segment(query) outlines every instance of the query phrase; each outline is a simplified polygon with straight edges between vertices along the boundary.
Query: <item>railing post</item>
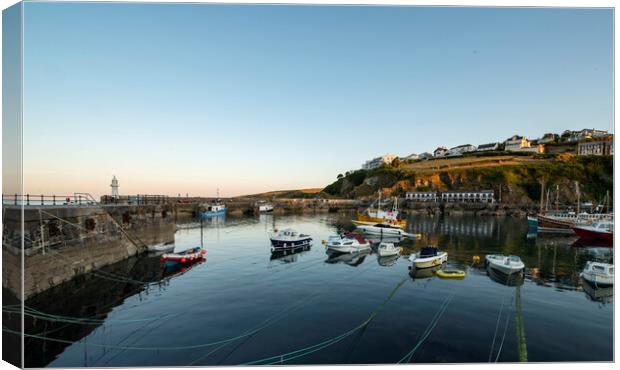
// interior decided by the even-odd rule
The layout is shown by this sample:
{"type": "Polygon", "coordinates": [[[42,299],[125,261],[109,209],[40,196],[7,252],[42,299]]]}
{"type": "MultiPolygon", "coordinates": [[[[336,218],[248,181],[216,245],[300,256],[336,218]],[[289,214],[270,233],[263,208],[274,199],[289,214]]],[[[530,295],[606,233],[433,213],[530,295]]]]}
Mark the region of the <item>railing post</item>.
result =
{"type": "Polygon", "coordinates": [[[51,196],[53,197],[53,205],[56,205],[56,202],[55,195],[51,196]]]}
{"type": "Polygon", "coordinates": [[[41,193],[41,197],[40,195],[41,199],[41,205],[44,205],[44,197],[41,193]]]}
{"type": "Polygon", "coordinates": [[[18,194],[15,194],[15,197],[14,202],[16,206],[17,204],[18,194]]]}
{"type": "Polygon", "coordinates": [[[26,194],[26,204],[29,205],[29,194],[26,194]]]}

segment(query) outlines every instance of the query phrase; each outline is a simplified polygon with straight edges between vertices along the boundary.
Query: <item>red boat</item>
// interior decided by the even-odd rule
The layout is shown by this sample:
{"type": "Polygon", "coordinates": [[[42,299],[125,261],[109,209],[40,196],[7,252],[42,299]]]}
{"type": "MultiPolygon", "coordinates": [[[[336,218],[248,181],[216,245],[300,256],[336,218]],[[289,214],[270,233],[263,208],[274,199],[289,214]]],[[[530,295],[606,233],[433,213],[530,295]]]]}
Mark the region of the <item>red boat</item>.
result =
{"type": "Polygon", "coordinates": [[[580,238],[602,240],[610,242],[614,241],[613,240],[613,230],[614,224],[610,221],[600,221],[591,225],[575,226],[572,229],[580,238]]]}

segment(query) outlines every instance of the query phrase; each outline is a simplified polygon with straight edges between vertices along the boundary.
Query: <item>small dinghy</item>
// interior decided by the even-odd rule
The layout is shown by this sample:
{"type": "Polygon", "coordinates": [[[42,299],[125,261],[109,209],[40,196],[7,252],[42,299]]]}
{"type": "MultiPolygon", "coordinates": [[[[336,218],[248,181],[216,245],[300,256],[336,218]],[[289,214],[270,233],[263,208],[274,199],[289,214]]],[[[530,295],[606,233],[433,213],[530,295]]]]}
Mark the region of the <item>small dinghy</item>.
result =
{"type": "Polygon", "coordinates": [[[176,253],[168,253],[161,256],[160,260],[164,265],[165,268],[176,267],[174,266],[192,264],[199,261],[203,260],[203,257],[207,251],[198,246],[182,252],[176,253]]]}
{"type": "Polygon", "coordinates": [[[439,251],[436,246],[428,246],[422,248],[419,252],[412,254],[409,259],[414,267],[419,269],[432,267],[441,265],[447,261],[448,253],[443,251],[439,251]]]}
{"type": "Polygon", "coordinates": [[[275,234],[270,234],[270,239],[272,246],[271,251],[274,252],[274,251],[298,248],[310,245],[312,238],[308,235],[300,233],[295,230],[290,228],[285,229],[281,230],[275,234]]]}
{"type": "Polygon", "coordinates": [[[377,235],[384,236],[382,235],[391,236],[404,236],[408,234],[405,231],[398,227],[390,224],[384,223],[377,223],[373,224],[360,224],[356,225],[356,228],[364,233],[373,235],[377,235]]]}
{"type": "Polygon", "coordinates": [[[341,253],[354,253],[370,249],[371,243],[362,236],[360,235],[349,233],[344,233],[346,234],[330,236],[326,243],[327,249],[333,251],[341,253]]]}
{"type": "Polygon", "coordinates": [[[465,277],[465,273],[463,270],[451,269],[441,269],[436,272],[437,277],[444,279],[464,279],[465,277]]]}
{"type": "Polygon", "coordinates": [[[377,250],[377,254],[381,257],[386,257],[391,256],[398,255],[400,251],[400,248],[396,247],[395,247],[394,243],[381,242],[378,247],[377,250]]]}
{"type": "Polygon", "coordinates": [[[525,268],[524,264],[518,256],[510,255],[509,256],[503,255],[486,255],[486,262],[488,266],[498,271],[507,275],[520,272],[525,268]]]}
{"type": "Polygon", "coordinates": [[[614,283],[614,268],[613,264],[598,262],[588,261],[584,269],[580,275],[584,280],[592,284],[597,287],[603,287],[612,286],[614,283]]]}

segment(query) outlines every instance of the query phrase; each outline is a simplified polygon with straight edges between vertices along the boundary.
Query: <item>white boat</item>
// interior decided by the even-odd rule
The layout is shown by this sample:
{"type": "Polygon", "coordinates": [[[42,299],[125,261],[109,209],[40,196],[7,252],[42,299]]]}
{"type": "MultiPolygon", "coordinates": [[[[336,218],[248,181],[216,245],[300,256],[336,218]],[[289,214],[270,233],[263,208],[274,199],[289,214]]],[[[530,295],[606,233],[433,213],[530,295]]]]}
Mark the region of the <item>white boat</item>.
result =
{"type": "Polygon", "coordinates": [[[147,246],[147,250],[150,252],[166,252],[174,250],[175,246],[175,244],[174,243],[170,243],[164,244],[166,243],[163,243],[159,244],[151,245],[147,246]]]}
{"type": "Polygon", "coordinates": [[[412,263],[413,267],[422,269],[441,265],[447,261],[448,256],[447,252],[438,250],[437,247],[432,246],[422,247],[419,252],[413,254],[408,258],[412,263]]]}
{"type": "Polygon", "coordinates": [[[308,235],[300,233],[293,229],[289,228],[286,228],[278,232],[277,230],[275,234],[271,232],[269,235],[272,246],[272,252],[278,250],[282,250],[286,249],[297,248],[310,245],[312,238],[308,235]]]}
{"type": "Polygon", "coordinates": [[[598,262],[588,261],[584,269],[580,275],[583,279],[592,284],[596,286],[610,286],[614,284],[614,268],[613,264],[598,262]]]}
{"type": "Polygon", "coordinates": [[[376,224],[368,225],[365,224],[361,225],[356,225],[356,228],[364,233],[368,234],[384,236],[382,235],[388,235],[405,236],[407,233],[399,227],[388,224],[382,223],[374,223],[376,224]]]}
{"type": "Polygon", "coordinates": [[[508,275],[510,274],[519,272],[523,270],[525,266],[520,257],[512,255],[507,256],[505,255],[486,255],[485,259],[488,266],[498,271],[508,275]]]}
{"type": "Polygon", "coordinates": [[[377,253],[380,257],[384,257],[398,255],[401,249],[397,247],[392,243],[381,242],[378,247],[377,249],[377,253]]]}
{"type": "Polygon", "coordinates": [[[257,204],[259,212],[260,213],[266,213],[273,212],[274,207],[272,206],[274,205],[266,201],[258,201],[257,204]]]}
{"type": "Polygon", "coordinates": [[[342,235],[338,235],[330,236],[327,241],[326,245],[328,250],[343,253],[354,253],[359,252],[365,250],[369,250],[371,246],[370,242],[361,236],[353,234],[344,234],[342,235]]]}

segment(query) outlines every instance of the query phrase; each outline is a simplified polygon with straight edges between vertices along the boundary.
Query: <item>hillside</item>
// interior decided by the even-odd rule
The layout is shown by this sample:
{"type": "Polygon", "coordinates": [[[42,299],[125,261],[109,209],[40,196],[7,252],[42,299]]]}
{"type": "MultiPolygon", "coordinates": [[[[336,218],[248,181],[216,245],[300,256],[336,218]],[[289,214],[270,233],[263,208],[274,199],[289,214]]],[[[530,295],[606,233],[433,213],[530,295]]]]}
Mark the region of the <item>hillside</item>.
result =
{"type": "Polygon", "coordinates": [[[279,198],[313,198],[317,195],[321,193],[323,189],[319,188],[310,188],[308,189],[286,190],[271,191],[263,193],[248,195],[241,196],[235,198],[262,198],[266,199],[279,198]]]}
{"type": "Polygon", "coordinates": [[[363,198],[371,196],[381,188],[386,195],[395,195],[404,196],[406,191],[451,190],[477,190],[490,189],[494,190],[497,198],[501,188],[503,202],[522,204],[537,204],[540,198],[541,178],[545,180],[545,186],[553,191],[559,186],[561,203],[571,203],[576,200],[575,181],[580,182],[581,200],[601,201],[607,191],[613,192],[613,157],[561,155],[556,156],[544,155],[502,155],[491,156],[475,156],[433,160],[389,166],[371,170],[359,170],[348,173],[322,190],[329,195],[351,198],[363,198]]]}

